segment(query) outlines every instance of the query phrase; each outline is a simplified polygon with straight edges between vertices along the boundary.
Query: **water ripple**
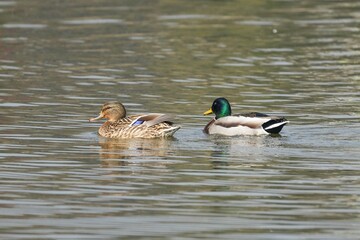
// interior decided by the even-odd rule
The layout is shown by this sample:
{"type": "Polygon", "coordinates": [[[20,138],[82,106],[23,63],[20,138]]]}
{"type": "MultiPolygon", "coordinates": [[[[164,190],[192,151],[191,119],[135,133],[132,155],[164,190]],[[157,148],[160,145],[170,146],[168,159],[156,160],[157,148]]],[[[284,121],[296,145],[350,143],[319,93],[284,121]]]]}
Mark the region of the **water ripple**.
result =
{"type": "Polygon", "coordinates": [[[43,24],[38,24],[22,23],[8,23],[6,24],[2,24],[3,28],[7,28],[12,29],[12,28],[29,29],[43,29],[47,27],[47,25],[43,24]]]}
{"type": "Polygon", "coordinates": [[[360,134],[359,113],[359,53],[358,34],[359,2],[345,1],[276,1],[276,5],[265,1],[199,1],[155,1],[150,4],[141,4],[135,1],[64,1],[54,7],[54,1],[1,1],[2,33],[0,48],[0,97],[1,119],[0,123],[1,239],[92,239],[146,238],[267,239],[354,239],[358,237],[360,156],[358,138],[360,134]],[[124,102],[128,115],[152,112],[170,113],[177,116],[175,122],[183,127],[171,139],[104,139],[96,133],[102,122],[89,123],[88,119],[98,113],[103,103],[112,100],[124,102]],[[291,121],[279,135],[226,137],[205,135],[201,130],[214,116],[202,116],[216,97],[228,97],[234,114],[254,111],[284,116],[291,121]]]}
{"type": "Polygon", "coordinates": [[[62,21],[62,23],[72,25],[87,25],[104,24],[122,24],[123,22],[122,20],[118,19],[103,19],[99,18],[99,19],[94,18],[92,19],[84,19],[68,20],[62,21]]]}

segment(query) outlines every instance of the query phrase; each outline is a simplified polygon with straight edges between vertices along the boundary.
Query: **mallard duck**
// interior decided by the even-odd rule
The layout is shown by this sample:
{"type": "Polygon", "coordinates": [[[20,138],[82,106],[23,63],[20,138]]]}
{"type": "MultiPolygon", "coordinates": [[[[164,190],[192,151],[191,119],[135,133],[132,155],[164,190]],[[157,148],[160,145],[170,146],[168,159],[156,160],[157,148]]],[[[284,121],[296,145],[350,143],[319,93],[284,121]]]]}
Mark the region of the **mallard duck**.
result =
{"type": "Polygon", "coordinates": [[[156,114],[138,115],[130,116],[126,117],[126,111],[124,106],[119,102],[115,101],[111,101],[104,104],[102,108],[98,117],[89,119],[90,122],[96,121],[102,119],[107,119],[107,121],[100,127],[98,131],[99,135],[104,137],[111,138],[148,138],[169,137],[173,135],[176,131],[180,129],[180,126],[173,126],[170,115],[162,114],[156,114]]]}
{"type": "Polygon", "coordinates": [[[208,111],[204,112],[204,115],[208,115],[214,112],[215,116],[205,127],[204,132],[208,134],[216,134],[229,136],[244,135],[254,135],[275,134],[279,133],[285,125],[289,122],[283,117],[270,116],[265,114],[254,112],[245,114],[231,115],[232,114],[230,105],[227,99],[223,98],[218,98],[214,100],[211,108],[208,111]]]}

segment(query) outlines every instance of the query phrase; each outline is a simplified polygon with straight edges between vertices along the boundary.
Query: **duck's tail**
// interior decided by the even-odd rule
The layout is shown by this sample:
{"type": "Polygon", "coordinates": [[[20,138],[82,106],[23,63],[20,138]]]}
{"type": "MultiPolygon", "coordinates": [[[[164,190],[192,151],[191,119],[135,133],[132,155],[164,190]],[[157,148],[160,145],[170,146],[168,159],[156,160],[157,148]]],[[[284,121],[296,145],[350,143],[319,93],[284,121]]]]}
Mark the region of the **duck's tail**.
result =
{"type": "Polygon", "coordinates": [[[182,127],[180,126],[172,126],[168,128],[167,128],[162,131],[162,136],[165,137],[169,137],[173,136],[175,132],[179,130],[182,127]]]}
{"type": "Polygon", "coordinates": [[[289,123],[289,121],[284,118],[279,118],[277,119],[272,119],[268,121],[263,124],[262,125],[263,129],[267,132],[271,134],[278,134],[287,123],[289,123]]]}

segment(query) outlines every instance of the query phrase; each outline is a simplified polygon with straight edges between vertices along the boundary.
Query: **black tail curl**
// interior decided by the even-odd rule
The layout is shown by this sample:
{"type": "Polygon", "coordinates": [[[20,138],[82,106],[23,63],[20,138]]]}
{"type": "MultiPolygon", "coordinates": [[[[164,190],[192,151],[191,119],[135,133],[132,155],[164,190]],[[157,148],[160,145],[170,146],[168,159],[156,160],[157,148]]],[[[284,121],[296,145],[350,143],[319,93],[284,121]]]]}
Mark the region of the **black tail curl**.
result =
{"type": "Polygon", "coordinates": [[[283,118],[278,118],[280,119],[273,119],[268,121],[263,124],[262,125],[263,129],[267,132],[271,134],[278,134],[282,129],[288,122],[287,119],[283,118]]]}

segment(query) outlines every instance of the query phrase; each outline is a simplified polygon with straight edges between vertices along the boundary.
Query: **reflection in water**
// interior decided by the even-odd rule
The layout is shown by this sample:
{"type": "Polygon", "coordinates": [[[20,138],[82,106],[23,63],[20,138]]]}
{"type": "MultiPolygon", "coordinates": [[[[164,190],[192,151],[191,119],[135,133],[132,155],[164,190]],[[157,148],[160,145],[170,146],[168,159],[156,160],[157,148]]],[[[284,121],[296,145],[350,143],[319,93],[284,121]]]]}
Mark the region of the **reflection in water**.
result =
{"type": "Polygon", "coordinates": [[[100,155],[101,163],[103,167],[112,167],[126,165],[132,161],[138,161],[151,162],[151,160],[145,160],[150,157],[152,160],[162,158],[168,155],[170,146],[173,140],[172,138],[166,139],[117,139],[105,138],[99,137],[99,145],[101,146],[100,155]]]}
{"type": "Polygon", "coordinates": [[[277,134],[278,135],[258,136],[239,136],[233,137],[213,136],[212,140],[216,146],[212,152],[211,150],[211,157],[213,166],[215,169],[228,168],[236,168],[239,166],[244,167],[248,167],[263,166],[267,164],[267,158],[264,157],[264,155],[269,154],[276,154],[276,149],[281,146],[281,135],[277,134]]]}

